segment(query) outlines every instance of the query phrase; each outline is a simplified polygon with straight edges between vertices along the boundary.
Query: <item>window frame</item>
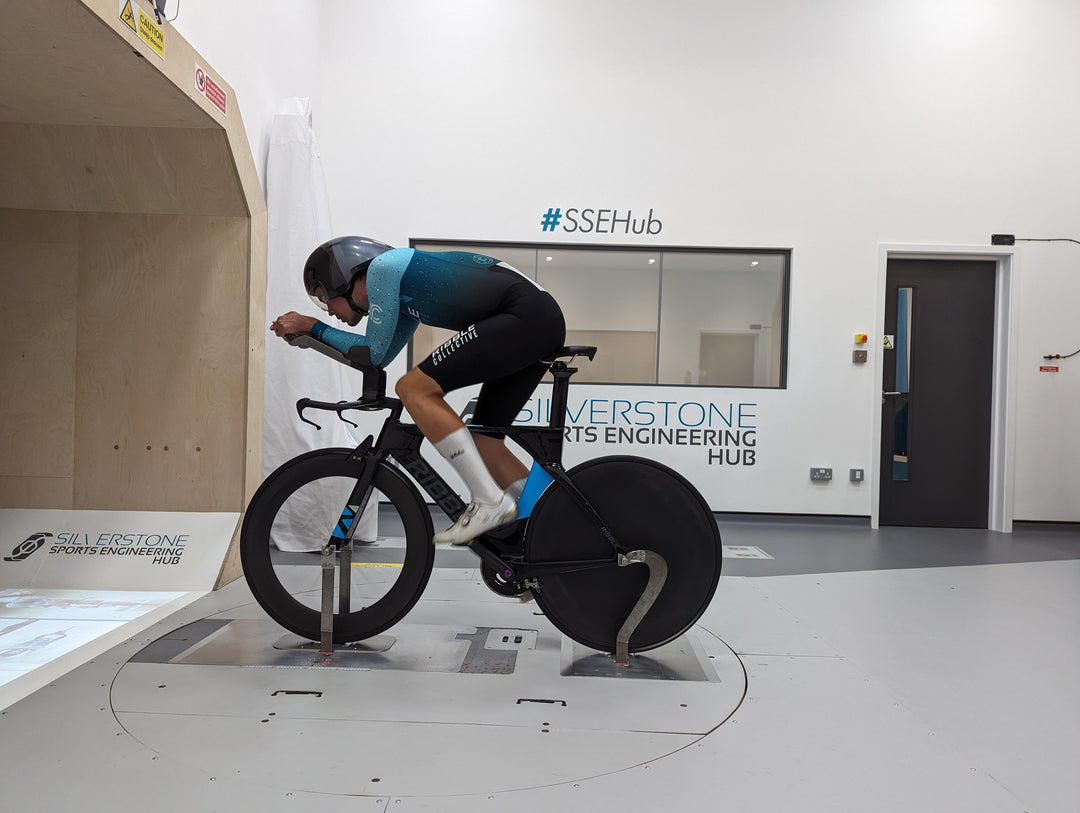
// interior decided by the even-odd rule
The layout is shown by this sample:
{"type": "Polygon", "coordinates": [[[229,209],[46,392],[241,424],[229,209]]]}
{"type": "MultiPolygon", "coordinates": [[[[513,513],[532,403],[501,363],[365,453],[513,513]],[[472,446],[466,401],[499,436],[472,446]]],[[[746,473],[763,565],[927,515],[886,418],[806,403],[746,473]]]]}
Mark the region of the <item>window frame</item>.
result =
{"type": "MultiPolygon", "coordinates": [[[[420,250],[426,245],[437,245],[442,250],[506,249],[535,251],[536,260],[531,269],[518,268],[535,281],[538,277],[540,252],[546,250],[558,251],[629,252],[659,254],[655,382],[587,382],[597,386],[649,386],[724,389],[787,390],[788,368],[792,256],[792,248],[764,247],[695,246],[671,246],[511,241],[472,239],[409,238],[409,247],[420,250]],[[664,258],[666,254],[725,255],[760,255],[781,258],[782,266],[781,291],[781,320],[780,357],[778,383],[761,385],[739,385],[688,383],[659,383],[662,345],[661,332],[664,296],[664,258]]],[[[415,364],[412,337],[408,344],[408,364],[411,369],[415,364]]]]}

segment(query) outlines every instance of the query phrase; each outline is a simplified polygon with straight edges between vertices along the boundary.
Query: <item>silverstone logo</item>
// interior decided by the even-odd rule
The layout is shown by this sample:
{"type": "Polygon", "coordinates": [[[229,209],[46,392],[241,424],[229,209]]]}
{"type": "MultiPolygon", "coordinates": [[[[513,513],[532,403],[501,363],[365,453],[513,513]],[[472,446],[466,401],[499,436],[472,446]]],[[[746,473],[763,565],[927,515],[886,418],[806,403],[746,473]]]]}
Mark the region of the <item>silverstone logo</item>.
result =
{"type": "Polygon", "coordinates": [[[101,533],[64,531],[57,534],[42,532],[31,534],[27,539],[15,546],[10,556],[4,556],[4,562],[17,562],[26,560],[45,545],[48,539],[54,539],[47,551],[49,555],[112,557],[147,557],[152,564],[167,565],[179,565],[189,541],[189,534],[101,533]]]}
{"type": "Polygon", "coordinates": [[[540,224],[542,232],[556,232],[590,234],[658,235],[662,232],[663,224],[654,214],[654,210],[650,208],[647,214],[635,216],[634,210],[583,208],[573,208],[549,207],[541,216],[540,224]]]}
{"type": "Polygon", "coordinates": [[[9,562],[23,561],[28,558],[45,544],[46,538],[54,536],[50,533],[41,532],[33,534],[14,548],[11,555],[4,557],[4,561],[9,562]]]}
{"type": "MultiPolygon", "coordinates": [[[[702,451],[705,462],[711,466],[756,466],[758,451],[757,403],[717,403],[710,401],[658,401],[642,399],[591,398],[566,405],[565,440],[570,443],[605,444],[639,448],[638,454],[653,456],[651,447],[696,447],[702,451]]],[[[525,403],[514,422],[549,424],[552,406],[551,398],[533,397],[525,403]]]]}

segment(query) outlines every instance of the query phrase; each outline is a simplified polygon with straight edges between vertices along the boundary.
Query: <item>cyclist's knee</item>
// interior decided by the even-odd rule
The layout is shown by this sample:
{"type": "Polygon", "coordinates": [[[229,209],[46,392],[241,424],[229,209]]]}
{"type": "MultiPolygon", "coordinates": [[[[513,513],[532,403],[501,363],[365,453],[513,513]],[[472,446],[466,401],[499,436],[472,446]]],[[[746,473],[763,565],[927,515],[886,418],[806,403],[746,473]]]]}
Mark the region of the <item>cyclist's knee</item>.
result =
{"type": "Polygon", "coordinates": [[[411,372],[399,378],[395,385],[395,392],[398,398],[407,403],[410,401],[416,389],[414,382],[410,379],[411,372]]]}
{"type": "Polygon", "coordinates": [[[442,397],[443,391],[435,381],[417,368],[414,368],[399,379],[394,387],[397,395],[406,405],[419,399],[427,397],[442,397]]]}

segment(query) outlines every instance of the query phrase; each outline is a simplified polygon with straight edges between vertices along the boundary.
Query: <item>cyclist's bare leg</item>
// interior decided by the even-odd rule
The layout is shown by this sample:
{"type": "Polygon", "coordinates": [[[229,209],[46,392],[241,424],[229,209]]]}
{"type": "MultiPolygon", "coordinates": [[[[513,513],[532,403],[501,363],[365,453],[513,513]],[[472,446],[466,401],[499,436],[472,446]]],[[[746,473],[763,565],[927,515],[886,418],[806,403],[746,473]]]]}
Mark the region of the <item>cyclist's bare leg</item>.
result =
{"type": "Polygon", "coordinates": [[[419,369],[413,369],[399,380],[396,391],[420,430],[462,478],[469,489],[472,501],[465,512],[447,529],[434,535],[433,542],[465,545],[481,534],[514,520],[516,516],[516,500],[505,494],[502,488],[493,477],[471,434],[444,398],[445,393],[433,379],[419,369]]]}
{"type": "Polygon", "coordinates": [[[474,433],[473,438],[480,454],[499,487],[505,490],[512,484],[528,476],[528,469],[517,456],[513,454],[502,439],[474,433]]]}
{"type": "MultiPolygon", "coordinates": [[[[398,381],[396,391],[413,420],[427,439],[434,444],[466,425],[445,401],[445,393],[435,381],[418,368],[414,368],[398,381]]],[[[528,469],[506,446],[502,439],[473,434],[473,439],[485,465],[501,490],[528,475],[528,469]]]]}
{"type": "Polygon", "coordinates": [[[444,392],[434,379],[424,373],[418,368],[413,368],[396,383],[396,392],[408,411],[409,415],[427,439],[433,443],[439,442],[457,430],[464,427],[464,423],[446,402],[444,392]]]}

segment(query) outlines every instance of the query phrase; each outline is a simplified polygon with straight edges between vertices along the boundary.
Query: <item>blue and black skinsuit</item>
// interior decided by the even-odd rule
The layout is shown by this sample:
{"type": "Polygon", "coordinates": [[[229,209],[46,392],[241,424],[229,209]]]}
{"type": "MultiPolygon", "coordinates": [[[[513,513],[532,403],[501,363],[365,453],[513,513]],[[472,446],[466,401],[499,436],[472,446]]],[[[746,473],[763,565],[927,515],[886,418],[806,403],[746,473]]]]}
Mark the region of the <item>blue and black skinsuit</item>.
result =
{"type": "Polygon", "coordinates": [[[311,335],[344,353],[352,346],[369,346],[372,362],[382,368],[395,358],[420,324],[459,331],[417,365],[446,392],[483,381],[473,422],[493,426],[510,425],[545,373],[547,367],[538,360],[562,345],[565,339],[565,324],[561,310],[549,293],[514,268],[491,257],[469,252],[428,252],[398,247],[373,258],[366,274],[369,311],[366,335],[340,330],[317,321],[311,335]]]}

